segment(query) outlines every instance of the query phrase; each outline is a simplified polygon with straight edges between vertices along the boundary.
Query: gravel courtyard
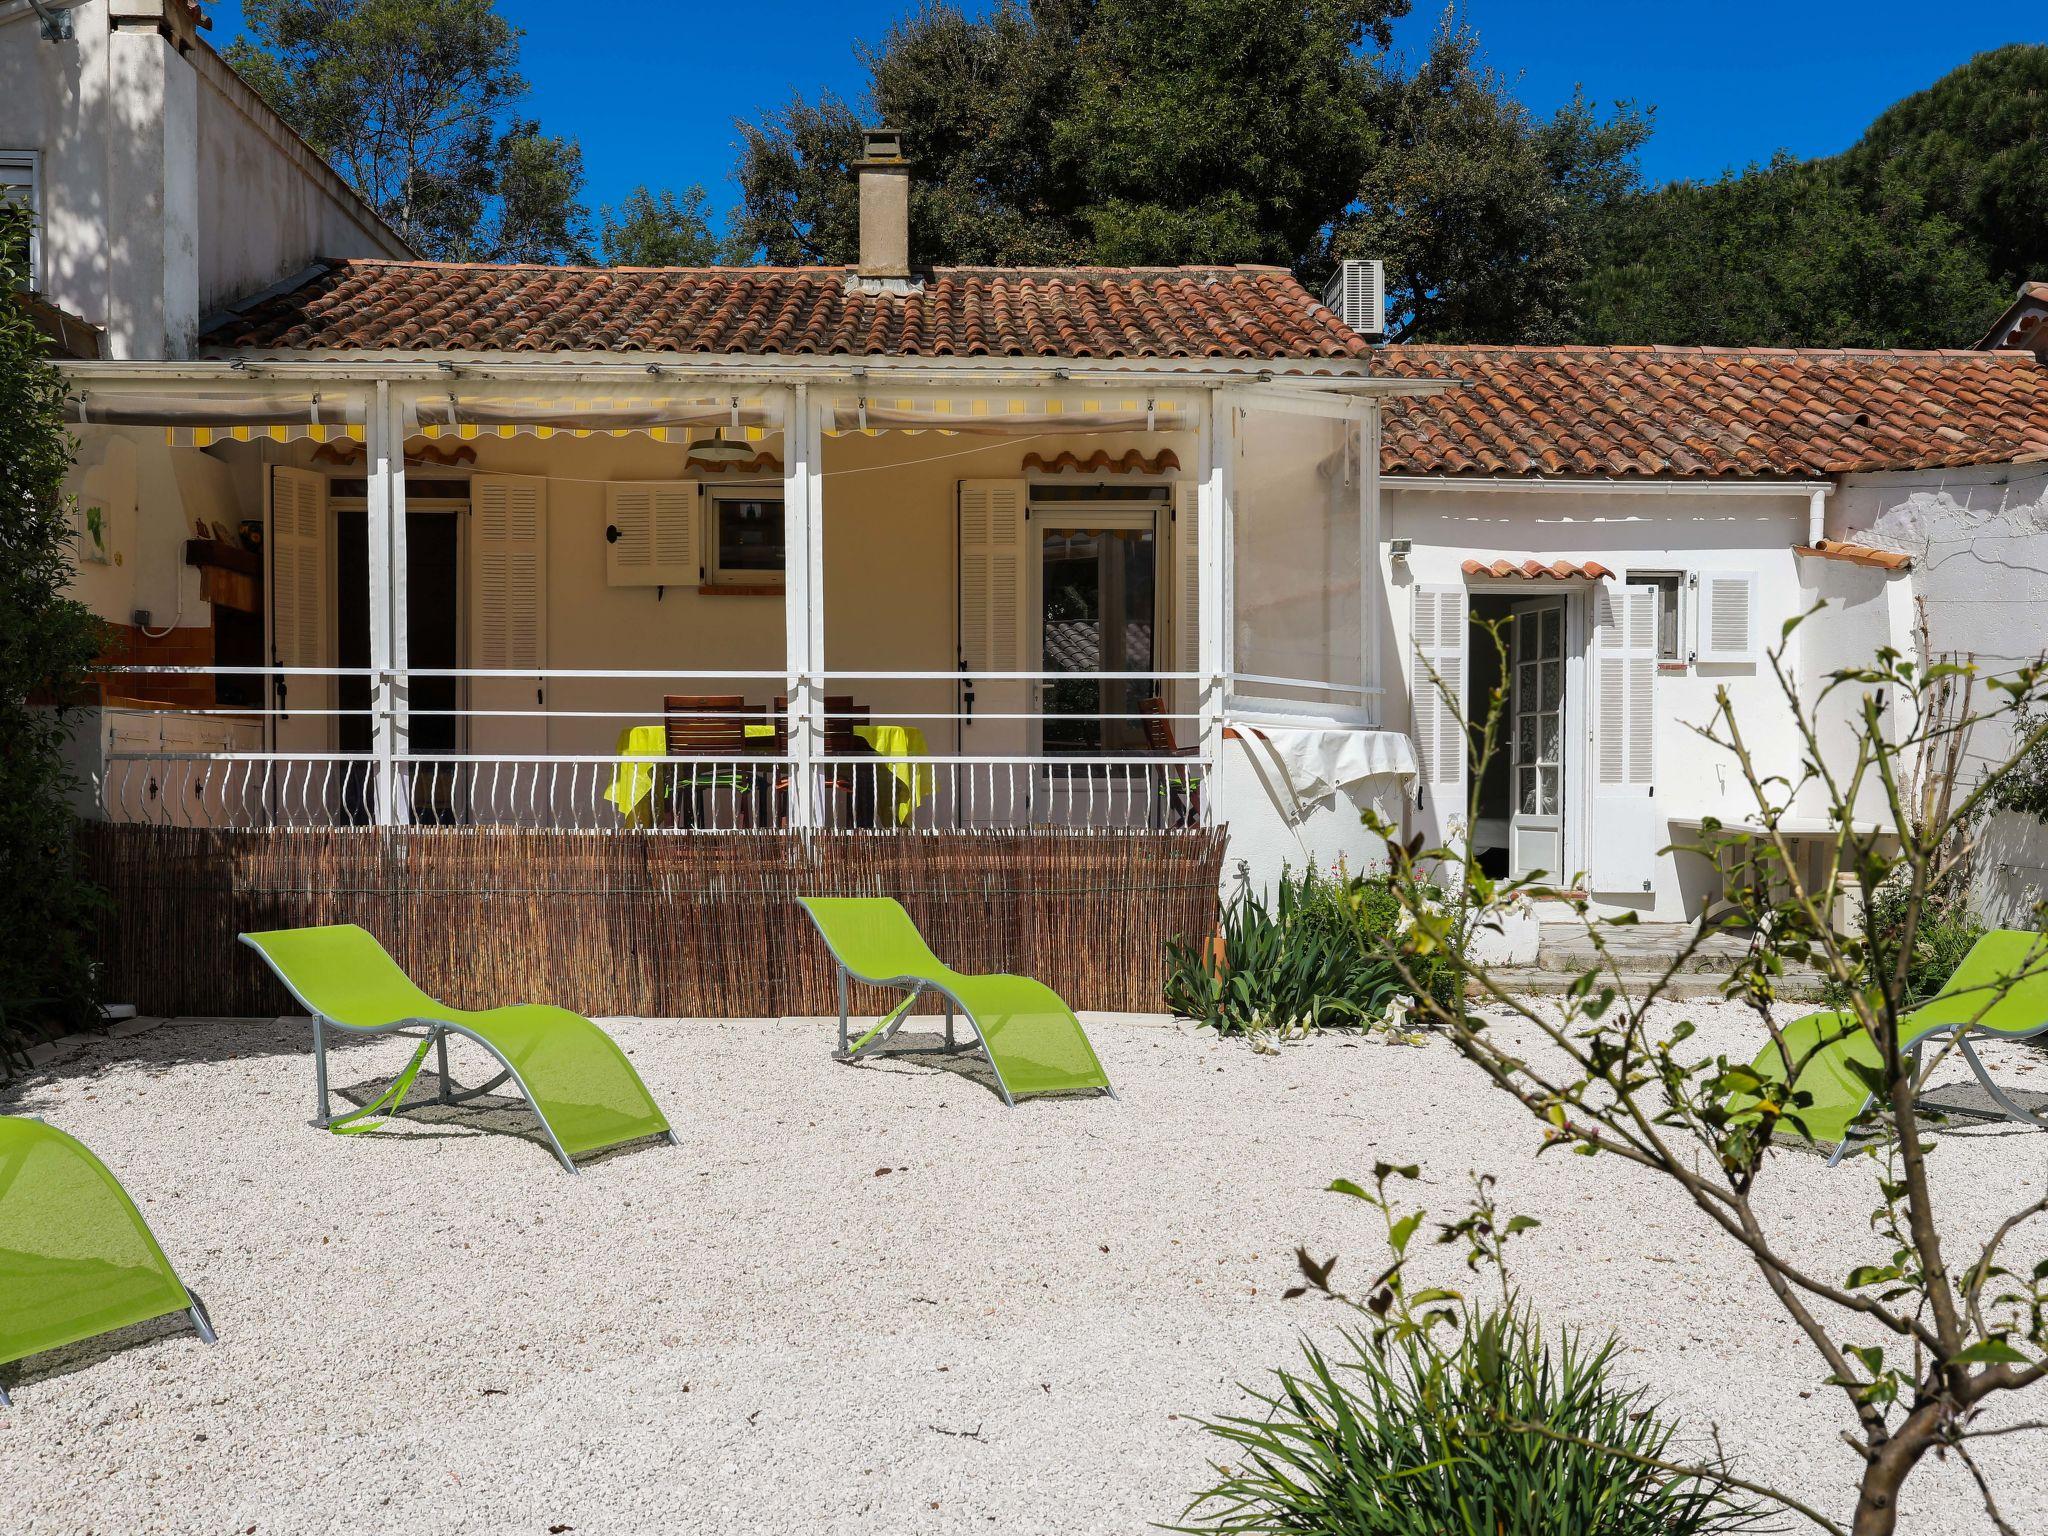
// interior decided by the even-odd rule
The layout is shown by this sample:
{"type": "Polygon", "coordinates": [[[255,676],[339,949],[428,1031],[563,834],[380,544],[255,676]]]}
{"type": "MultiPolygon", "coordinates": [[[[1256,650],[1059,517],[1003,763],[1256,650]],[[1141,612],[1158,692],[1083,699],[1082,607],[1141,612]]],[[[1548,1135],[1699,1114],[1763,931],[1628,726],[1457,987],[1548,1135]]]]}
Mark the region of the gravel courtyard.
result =
{"type": "MultiPolygon", "coordinates": [[[[1499,1174],[1501,1203],[1545,1224],[1519,1243],[1518,1282],[1550,1321],[1622,1331],[1631,1375],[1657,1385],[1701,1437],[1713,1421],[1746,1471],[1846,1514],[1852,1455],[1835,1437],[1845,1419],[1802,1338],[1776,1316],[1754,1274],[1661,1186],[1608,1160],[1534,1156],[1537,1128],[1438,1040],[1416,1047],[1328,1036],[1269,1057],[1163,1021],[1089,1021],[1123,1100],[1034,1101],[1010,1112],[955,1059],[836,1065],[829,1020],[619,1021],[613,1026],[684,1141],[624,1151],[567,1178],[538,1143],[478,1128],[520,1129],[509,1111],[343,1139],[309,1130],[312,1070],[303,1022],[183,1020],[102,1046],[0,1093],[0,1111],[43,1115],[87,1141],[123,1179],[220,1330],[215,1349],[180,1331],[115,1351],[77,1350],[16,1380],[16,1407],[0,1410],[0,1532],[133,1533],[1137,1532],[1177,1517],[1221,1450],[1192,1420],[1238,1407],[1237,1385],[1294,1356],[1300,1329],[1328,1336],[1345,1317],[1327,1304],[1282,1300],[1297,1243],[1341,1254],[1338,1281],[1376,1257],[1363,1209],[1321,1189],[1382,1159],[1423,1165],[1418,1201],[1446,1214],[1461,1205],[1470,1168],[1499,1174]]],[[[2048,1179],[2048,1137],[1991,1125],[1943,1133],[1933,1169],[1957,1237],[1979,1235],[2048,1179]]],[[[1874,1172],[1788,1151],[1770,1176],[1772,1217],[1831,1233],[1794,1246],[1826,1275],[1883,1254],[1863,1229],[1874,1172]]],[[[1903,1529],[1924,1536],[1990,1529],[1960,1467],[1929,1464],[1911,1484],[1903,1529]]],[[[2022,1524],[2048,1497],[2039,1440],[1984,1441],[1979,1455],[2022,1524]]],[[[387,1039],[336,1053],[337,1087],[382,1082],[410,1050],[387,1039]]],[[[1749,1039],[1732,1010],[1691,1007],[1707,1050],[1749,1039]]],[[[485,1063],[456,1051],[457,1075],[480,1081],[485,1063]]],[[[2048,1250],[2038,1238],[2013,1254],[2021,1269],[2048,1250]]]]}

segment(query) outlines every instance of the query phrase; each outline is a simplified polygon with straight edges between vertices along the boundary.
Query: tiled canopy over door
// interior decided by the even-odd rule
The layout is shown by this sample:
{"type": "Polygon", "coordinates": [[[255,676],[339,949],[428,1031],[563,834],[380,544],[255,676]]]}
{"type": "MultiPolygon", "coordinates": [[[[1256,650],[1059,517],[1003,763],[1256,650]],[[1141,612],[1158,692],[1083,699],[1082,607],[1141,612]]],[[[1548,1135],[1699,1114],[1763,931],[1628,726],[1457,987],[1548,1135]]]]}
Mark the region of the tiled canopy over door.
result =
{"type": "Polygon", "coordinates": [[[1594,585],[1593,688],[1593,770],[1591,797],[1591,889],[1597,894],[1641,896],[1651,891],[1659,854],[1672,841],[1656,796],[1656,704],[1658,591],[1653,585],[1594,585]]]}
{"type": "Polygon", "coordinates": [[[958,492],[960,710],[973,716],[961,725],[961,750],[968,755],[1018,755],[1030,745],[1025,715],[1035,706],[1033,685],[1015,680],[992,680],[986,674],[1023,671],[1028,651],[1026,572],[1029,492],[1025,479],[962,480],[958,492]]]}
{"type": "MultiPolygon", "coordinates": [[[[327,513],[327,480],[322,474],[280,466],[271,468],[269,532],[271,644],[273,663],[280,668],[332,667],[335,663],[330,648],[330,532],[327,513]]],[[[333,746],[334,681],[332,677],[279,675],[270,689],[269,706],[281,712],[275,719],[275,741],[280,751],[327,751],[333,746]]]]}
{"type": "Polygon", "coordinates": [[[475,716],[472,740],[478,750],[512,753],[544,753],[548,748],[547,721],[533,713],[546,707],[546,683],[534,675],[548,664],[546,583],[547,481],[541,478],[478,475],[471,480],[471,593],[468,667],[507,671],[510,677],[473,679],[469,707],[474,711],[525,711],[526,715],[475,716]]]}

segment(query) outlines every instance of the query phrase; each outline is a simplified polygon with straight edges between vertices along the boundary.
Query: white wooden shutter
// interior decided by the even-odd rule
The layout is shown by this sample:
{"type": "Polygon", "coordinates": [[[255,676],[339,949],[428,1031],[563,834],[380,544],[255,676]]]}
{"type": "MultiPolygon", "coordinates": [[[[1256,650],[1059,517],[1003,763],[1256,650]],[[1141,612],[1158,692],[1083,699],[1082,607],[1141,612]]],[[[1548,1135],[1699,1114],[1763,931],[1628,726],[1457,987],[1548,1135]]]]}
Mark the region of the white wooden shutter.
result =
{"type": "Polygon", "coordinates": [[[1593,745],[1590,883],[1595,892],[1639,895],[1652,891],[1658,858],[1670,840],[1655,798],[1656,770],[1657,592],[1654,586],[1600,583],[1594,586],[1593,685],[1593,745]]]}
{"type": "MultiPolygon", "coordinates": [[[[272,655],[279,668],[333,666],[330,648],[330,532],[327,515],[327,480],[322,474],[276,465],[270,476],[270,604],[272,655]]],[[[335,689],[332,677],[290,676],[275,679],[270,701],[283,712],[277,719],[277,740],[280,750],[320,751],[330,747],[330,717],[318,712],[334,708],[335,689]]]]}
{"type": "Polygon", "coordinates": [[[959,551],[959,630],[963,712],[970,691],[975,719],[962,723],[962,749],[975,754],[1009,754],[1027,751],[1030,738],[1026,721],[990,719],[997,714],[1023,715],[1034,695],[1029,684],[1013,680],[993,682],[978,674],[1025,671],[1031,651],[1026,611],[1029,483],[1021,479],[961,480],[958,491],[959,551]]]}
{"type": "Polygon", "coordinates": [[[609,586],[697,586],[702,578],[702,551],[699,530],[699,487],[694,481],[621,483],[607,486],[607,581],[609,586]]]}
{"type": "Polygon", "coordinates": [[[1412,590],[1410,681],[1411,733],[1419,767],[1418,810],[1430,829],[1424,835],[1430,844],[1448,846],[1467,815],[1466,775],[1468,748],[1464,724],[1466,689],[1466,642],[1469,600],[1463,585],[1438,586],[1418,585],[1412,590]]]}
{"type": "Polygon", "coordinates": [[[1698,577],[1696,660],[1702,663],[1752,663],[1756,661],[1756,573],[1743,571],[1701,572],[1698,577]]]}
{"type": "MultiPolygon", "coordinates": [[[[469,667],[504,670],[514,676],[472,680],[469,706],[475,710],[539,710],[546,704],[543,680],[531,675],[547,666],[546,479],[533,477],[477,476],[471,479],[469,667]]],[[[480,751],[541,752],[547,749],[546,719],[483,716],[472,722],[473,742],[480,751]]]]}
{"type": "MultiPolygon", "coordinates": [[[[1190,480],[1176,482],[1173,489],[1174,586],[1173,591],[1174,647],[1171,670],[1196,673],[1200,666],[1201,556],[1198,482],[1190,480]]],[[[1200,682],[1184,682],[1177,686],[1178,701],[1174,713],[1193,717],[1199,710],[1202,686],[1200,682]]],[[[1184,744],[1193,742],[1198,733],[1192,719],[1173,722],[1176,740],[1184,744]]]]}

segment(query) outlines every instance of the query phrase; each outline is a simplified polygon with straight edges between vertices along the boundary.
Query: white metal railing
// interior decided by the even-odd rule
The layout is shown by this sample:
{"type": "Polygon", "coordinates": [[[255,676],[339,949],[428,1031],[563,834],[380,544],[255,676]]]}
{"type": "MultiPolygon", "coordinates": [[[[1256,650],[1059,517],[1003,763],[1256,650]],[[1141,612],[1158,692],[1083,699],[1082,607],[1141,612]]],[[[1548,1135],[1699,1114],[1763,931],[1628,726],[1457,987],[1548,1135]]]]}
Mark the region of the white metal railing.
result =
{"type": "Polygon", "coordinates": [[[332,668],[133,667],[109,670],[160,676],[258,677],[265,702],[149,711],[158,738],[142,745],[111,733],[97,759],[95,800],[109,820],[171,826],[300,829],[376,825],[506,826],[612,832],[993,831],[1036,827],[1190,829],[1213,825],[1218,714],[1139,705],[1195,681],[1189,674],[1007,672],[965,678],[951,671],[830,672],[807,680],[768,670],[553,669],[519,674],[479,669],[395,672],[332,668]],[[587,745],[630,724],[661,724],[667,692],[748,697],[749,751],[673,758],[626,751],[477,750],[490,737],[534,736],[534,721],[554,722],[587,745]],[[925,751],[892,755],[848,739],[856,721],[925,731],[925,751]],[[432,721],[448,721],[469,750],[427,752],[413,745],[432,721]],[[878,684],[901,700],[846,714],[827,701],[862,693],[878,684]],[[339,719],[374,739],[369,751],[305,750],[298,743],[349,738],[339,719]],[[458,685],[429,709],[421,683],[436,678],[458,685]],[[1066,685],[1064,708],[1033,707],[1053,685],[1066,685]],[[1123,697],[1083,692],[1088,685],[1121,685],[1123,697]],[[345,706],[340,679],[353,679],[358,702],[345,706]],[[273,684],[293,678],[293,696],[280,701],[273,684]]]}

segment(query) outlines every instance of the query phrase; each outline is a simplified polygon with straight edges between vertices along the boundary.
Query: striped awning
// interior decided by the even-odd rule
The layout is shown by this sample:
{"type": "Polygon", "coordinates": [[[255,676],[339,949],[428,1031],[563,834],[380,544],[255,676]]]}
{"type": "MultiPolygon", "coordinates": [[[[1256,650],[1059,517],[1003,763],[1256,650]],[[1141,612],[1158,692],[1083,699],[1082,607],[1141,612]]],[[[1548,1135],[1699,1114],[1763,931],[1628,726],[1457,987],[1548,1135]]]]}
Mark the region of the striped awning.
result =
{"type": "Polygon", "coordinates": [[[538,438],[646,435],[658,441],[683,443],[711,434],[700,429],[721,429],[729,439],[759,442],[778,430],[765,399],[757,395],[676,396],[651,393],[576,397],[514,398],[451,394],[425,398],[412,407],[419,435],[467,440],[531,435],[538,438]]]}
{"type": "Polygon", "coordinates": [[[1598,562],[1589,561],[1576,563],[1560,560],[1544,563],[1532,558],[1514,561],[1502,556],[1489,561],[1468,557],[1462,564],[1462,571],[1466,577],[1502,579],[1511,578],[1538,580],[1612,579],[1615,573],[1598,562]]]}
{"type": "Polygon", "coordinates": [[[363,402],[360,397],[306,390],[188,387],[167,384],[153,388],[82,388],[65,401],[65,421],[76,426],[161,426],[170,447],[203,447],[226,441],[363,440],[363,402]]]}

